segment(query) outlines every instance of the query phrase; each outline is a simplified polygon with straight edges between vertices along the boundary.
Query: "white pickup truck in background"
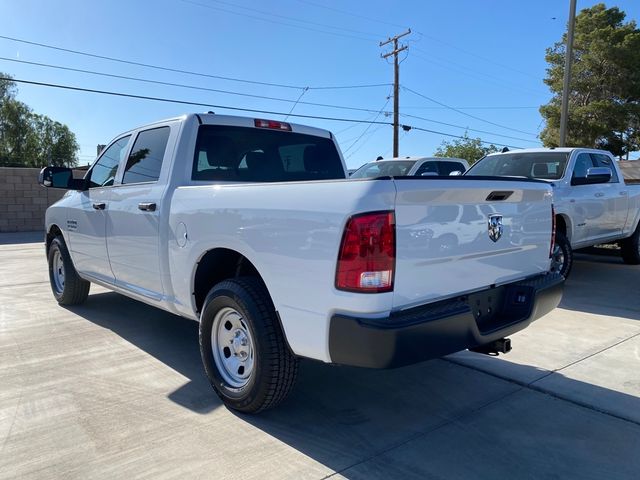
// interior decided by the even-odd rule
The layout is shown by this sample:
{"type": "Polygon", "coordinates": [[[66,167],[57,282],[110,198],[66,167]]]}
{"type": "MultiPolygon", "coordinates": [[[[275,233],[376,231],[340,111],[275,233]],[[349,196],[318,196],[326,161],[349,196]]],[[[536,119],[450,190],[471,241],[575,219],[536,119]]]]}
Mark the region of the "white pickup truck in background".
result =
{"type": "Polygon", "coordinates": [[[200,350],[206,373],[215,391],[229,407],[246,412],[258,412],[282,401],[294,384],[299,356],[332,363],[377,368],[401,366],[469,348],[487,352],[508,351],[507,337],[558,306],[564,278],[549,271],[553,221],[551,187],[543,181],[491,178],[437,177],[347,180],[344,162],[331,132],[284,122],[209,114],[190,114],[128,131],[111,141],[82,179],[73,179],[71,169],[50,166],[41,171],[40,184],[70,191],[46,212],[46,247],[52,291],[59,304],[72,305],[86,301],[91,282],[184,317],[199,321],[200,350]],[[473,217],[463,237],[447,250],[433,248],[429,231],[455,234],[466,213],[473,217]],[[440,213],[452,208],[461,213],[448,220],[440,213]]]}
{"type": "Polygon", "coordinates": [[[520,178],[534,178],[549,182],[554,188],[554,205],[556,217],[556,239],[552,268],[565,276],[569,274],[573,261],[572,250],[613,242],[619,243],[624,261],[629,264],[640,264],[640,185],[627,185],[615,158],[608,152],[594,149],[576,148],[550,148],[546,149],[529,149],[488,155],[477,162],[464,174],[469,177],[490,175],[520,178]]]}

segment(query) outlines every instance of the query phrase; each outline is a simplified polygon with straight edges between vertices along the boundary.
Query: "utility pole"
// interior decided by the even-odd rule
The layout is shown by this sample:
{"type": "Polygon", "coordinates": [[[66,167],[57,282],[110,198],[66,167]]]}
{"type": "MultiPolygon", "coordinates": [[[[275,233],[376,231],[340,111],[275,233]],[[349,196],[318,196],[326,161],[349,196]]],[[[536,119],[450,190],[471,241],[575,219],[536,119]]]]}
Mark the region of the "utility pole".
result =
{"type": "Polygon", "coordinates": [[[562,147],[566,146],[566,141],[568,114],[568,109],[570,90],[572,55],[574,34],[576,5],[576,0],[570,0],[569,22],[567,36],[567,42],[565,52],[565,66],[561,110],[560,125],[560,135],[559,146],[562,147]]]}
{"type": "Polygon", "coordinates": [[[411,29],[409,29],[405,32],[390,38],[384,42],[380,42],[379,46],[381,47],[393,42],[393,50],[380,56],[385,59],[393,55],[394,57],[394,92],[393,96],[394,100],[393,133],[393,157],[399,157],[399,141],[398,143],[399,133],[399,67],[398,54],[403,51],[408,49],[408,46],[404,45],[399,48],[398,40],[402,37],[411,34],[411,29]]]}

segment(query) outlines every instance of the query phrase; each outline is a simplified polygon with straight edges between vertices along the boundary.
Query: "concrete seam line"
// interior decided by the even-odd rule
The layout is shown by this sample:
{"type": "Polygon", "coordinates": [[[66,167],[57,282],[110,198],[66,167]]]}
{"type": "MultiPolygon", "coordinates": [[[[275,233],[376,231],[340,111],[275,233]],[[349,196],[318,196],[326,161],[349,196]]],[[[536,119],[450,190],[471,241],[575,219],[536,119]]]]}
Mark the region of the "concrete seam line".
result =
{"type": "Polygon", "coordinates": [[[564,366],[549,372],[548,374],[538,379],[537,379],[530,383],[532,384],[541,380],[553,373],[559,372],[578,363],[595,356],[630,340],[640,336],[640,332],[638,332],[613,344],[603,348],[600,350],[568,364],[564,366]]]}
{"type": "Polygon", "coordinates": [[[426,430],[417,432],[409,437],[392,445],[372,454],[361,460],[321,478],[321,480],[325,480],[335,476],[360,465],[368,462],[380,456],[390,452],[410,443],[422,437],[424,437],[444,427],[454,424],[465,417],[473,415],[483,409],[501,401],[510,396],[523,390],[522,388],[519,388],[499,397],[489,401],[467,412],[462,413],[450,419],[446,419],[434,426],[426,430]]]}
{"type": "MultiPolygon", "coordinates": [[[[539,386],[533,385],[536,382],[543,379],[556,372],[552,371],[540,378],[528,383],[523,382],[510,378],[501,376],[495,373],[486,371],[474,366],[468,365],[452,359],[447,358],[442,360],[448,361],[447,362],[479,372],[531,390],[540,393],[545,394],[549,396],[586,409],[609,416],[640,427],[640,422],[621,416],[613,412],[603,410],[591,405],[567,398],[539,386]]],[[[640,335],[640,332],[616,344],[617,345],[640,335]]]]}
{"type": "Polygon", "coordinates": [[[23,286],[38,285],[47,284],[50,282],[48,281],[42,281],[38,282],[29,282],[25,283],[7,284],[0,284],[0,287],[19,287],[23,286]]]}

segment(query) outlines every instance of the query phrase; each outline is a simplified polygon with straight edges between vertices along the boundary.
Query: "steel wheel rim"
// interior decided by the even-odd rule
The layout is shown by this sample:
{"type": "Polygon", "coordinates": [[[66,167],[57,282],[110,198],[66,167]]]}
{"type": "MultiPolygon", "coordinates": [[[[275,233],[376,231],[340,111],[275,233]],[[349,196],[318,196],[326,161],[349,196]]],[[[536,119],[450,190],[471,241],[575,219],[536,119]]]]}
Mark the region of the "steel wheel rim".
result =
{"type": "Polygon", "coordinates": [[[561,273],[563,269],[565,262],[565,256],[563,251],[561,247],[556,244],[553,249],[552,254],[551,271],[561,273]]]}
{"type": "Polygon", "coordinates": [[[57,292],[61,292],[64,290],[65,280],[64,262],[61,254],[59,250],[55,250],[54,253],[52,263],[52,272],[53,276],[54,286],[57,292]]]}
{"type": "Polygon", "coordinates": [[[250,330],[241,314],[233,308],[225,307],[217,312],[213,321],[211,333],[211,343],[214,361],[219,372],[225,383],[234,388],[241,388],[248,383],[254,370],[255,358],[255,345],[250,330]]]}

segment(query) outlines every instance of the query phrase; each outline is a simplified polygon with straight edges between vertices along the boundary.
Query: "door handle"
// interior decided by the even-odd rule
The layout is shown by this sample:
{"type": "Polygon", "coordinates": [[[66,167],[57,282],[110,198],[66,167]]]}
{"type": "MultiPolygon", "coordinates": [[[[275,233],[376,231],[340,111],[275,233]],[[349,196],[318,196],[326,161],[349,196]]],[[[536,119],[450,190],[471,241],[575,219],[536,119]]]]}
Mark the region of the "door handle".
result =
{"type": "Polygon", "coordinates": [[[603,197],[606,195],[602,192],[597,192],[596,194],[595,192],[595,197],[603,197]]]}
{"type": "Polygon", "coordinates": [[[93,209],[98,210],[104,210],[106,207],[106,203],[102,202],[98,202],[92,204],[93,209]]]}
{"type": "Polygon", "coordinates": [[[148,203],[139,203],[138,206],[139,210],[144,211],[152,212],[156,210],[156,203],[150,202],[148,203]]]}
{"type": "Polygon", "coordinates": [[[621,191],[618,193],[622,196],[626,196],[627,195],[627,191],[621,191]]]}

